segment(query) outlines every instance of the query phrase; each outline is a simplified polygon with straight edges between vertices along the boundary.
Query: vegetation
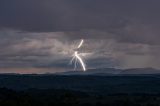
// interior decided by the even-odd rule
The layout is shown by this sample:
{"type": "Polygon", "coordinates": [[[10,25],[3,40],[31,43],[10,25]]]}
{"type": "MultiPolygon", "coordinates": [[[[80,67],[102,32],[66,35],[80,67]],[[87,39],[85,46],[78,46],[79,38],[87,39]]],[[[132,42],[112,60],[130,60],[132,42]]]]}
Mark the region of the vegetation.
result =
{"type": "Polygon", "coordinates": [[[82,92],[76,91],[66,90],[46,89],[30,89],[22,91],[14,91],[9,89],[3,88],[1,88],[0,91],[0,106],[57,106],[61,105],[74,106],[160,106],[160,95],[158,94],[121,94],[101,95],[97,95],[89,93],[82,92]]]}

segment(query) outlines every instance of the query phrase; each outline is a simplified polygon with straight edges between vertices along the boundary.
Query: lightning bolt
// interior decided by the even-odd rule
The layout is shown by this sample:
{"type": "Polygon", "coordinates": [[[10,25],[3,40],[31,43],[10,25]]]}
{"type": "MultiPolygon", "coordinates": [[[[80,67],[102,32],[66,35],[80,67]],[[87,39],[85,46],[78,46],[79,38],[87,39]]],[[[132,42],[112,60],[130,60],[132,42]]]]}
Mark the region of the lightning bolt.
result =
{"type": "Polygon", "coordinates": [[[81,64],[84,71],[86,71],[86,68],[84,63],[81,57],[79,56],[78,51],[75,51],[75,55],[77,59],[78,59],[81,64]]]}
{"type": "MultiPolygon", "coordinates": [[[[80,56],[77,50],[76,50],[73,55],[73,57],[70,62],[72,65],[73,61],[75,61],[74,64],[75,65],[74,69],[76,69],[77,65],[77,60],[78,60],[82,67],[83,71],[86,71],[86,66],[83,60],[80,56]]],[[[84,41],[83,39],[82,39],[77,48],[78,49],[83,45],[84,41]]]]}
{"type": "Polygon", "coordinates": [[[82,45],[84,41],[83,38],[77,48],[80,48],[82,45]]]}

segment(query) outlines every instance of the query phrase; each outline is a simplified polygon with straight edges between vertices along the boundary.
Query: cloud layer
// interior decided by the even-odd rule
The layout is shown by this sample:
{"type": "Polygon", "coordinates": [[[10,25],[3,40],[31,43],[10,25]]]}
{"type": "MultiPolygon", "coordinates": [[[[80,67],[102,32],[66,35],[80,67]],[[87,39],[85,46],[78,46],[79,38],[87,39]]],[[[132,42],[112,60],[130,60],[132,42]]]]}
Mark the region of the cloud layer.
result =
{"type": "MultiPolygon", "coordinates": [[[[85,39],[85,42],[80,52],[85,52],[84,57],[83,57],[86,61],[88,68],[96,68],[109,67],[126,68],[149,67],[160,68],[160,54],[160,42],[159,44],[160,34],[159,28],[160,22],[159,5],[160,1],[158,0],[150,1],[152,0],[120,0],[122,1],[114,0],[75,0],[25,0],[1,0],[0,3],[0,68],[48,68],[52,68],[53,72],[56,70],[69,70],[73,68],[67,64],[68,63],[76,46],[80,39],[85,39]]],[[[43,72],[52,72],[49,70],[43,72]]]]}

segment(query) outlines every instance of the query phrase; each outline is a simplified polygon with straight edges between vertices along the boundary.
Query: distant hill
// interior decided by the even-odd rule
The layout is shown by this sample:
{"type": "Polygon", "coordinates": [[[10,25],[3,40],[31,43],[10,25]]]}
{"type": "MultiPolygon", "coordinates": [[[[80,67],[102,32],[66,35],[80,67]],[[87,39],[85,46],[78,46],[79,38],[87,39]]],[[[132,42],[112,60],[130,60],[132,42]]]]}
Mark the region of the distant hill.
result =
{"type": "Polygon", "coordinates": [[[84,72],[85,71],[70,71],[59,73],[55,73],[58,75],[115,75],[130,74],[160,74],[160,70],[152,68],[140,68],[126,69],[122,69],[108,68],[103,68],[99,69],[88,69],[88,70],[84,72]]]}
{"type": "Polygon", "coordinates": [[[160,74],[160,70],[152,68],[134,68],[132,69],[126,69],[121,71],[120,74],[160,74]]]}
{"type": "Polygon", "coordinates": [[[119,73],[123,70],[120,69],[110,68],[102,68],[98,69],[88,69],[88,70],[84,72],[85,71],[70,71],[58,73],[55,74],[62,75],[105,75],[103,74],[108,75],[110,75],[119,73]]]}

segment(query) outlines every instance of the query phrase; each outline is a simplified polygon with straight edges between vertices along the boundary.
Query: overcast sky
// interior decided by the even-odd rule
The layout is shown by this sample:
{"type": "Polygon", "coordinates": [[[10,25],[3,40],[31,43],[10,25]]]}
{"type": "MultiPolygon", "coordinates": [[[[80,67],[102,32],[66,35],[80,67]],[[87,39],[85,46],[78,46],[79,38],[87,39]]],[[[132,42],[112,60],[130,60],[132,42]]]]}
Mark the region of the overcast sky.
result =
{"type": "Polygon", "coordinates": [[[69,62],[76,47],[80,41],[80,39],[84,39],[84,44],[79,52],[83,53],[82,56],[88,68],[104,68],[108,67],[123,68],[138,68],[151,67],[160,69],[160,11],[160,0],[0,0],[0,72],[3,73],[7,72],[12,73],[40,73],[68,71],[73,69],[74,65],[69,65],[69,62]]]}

